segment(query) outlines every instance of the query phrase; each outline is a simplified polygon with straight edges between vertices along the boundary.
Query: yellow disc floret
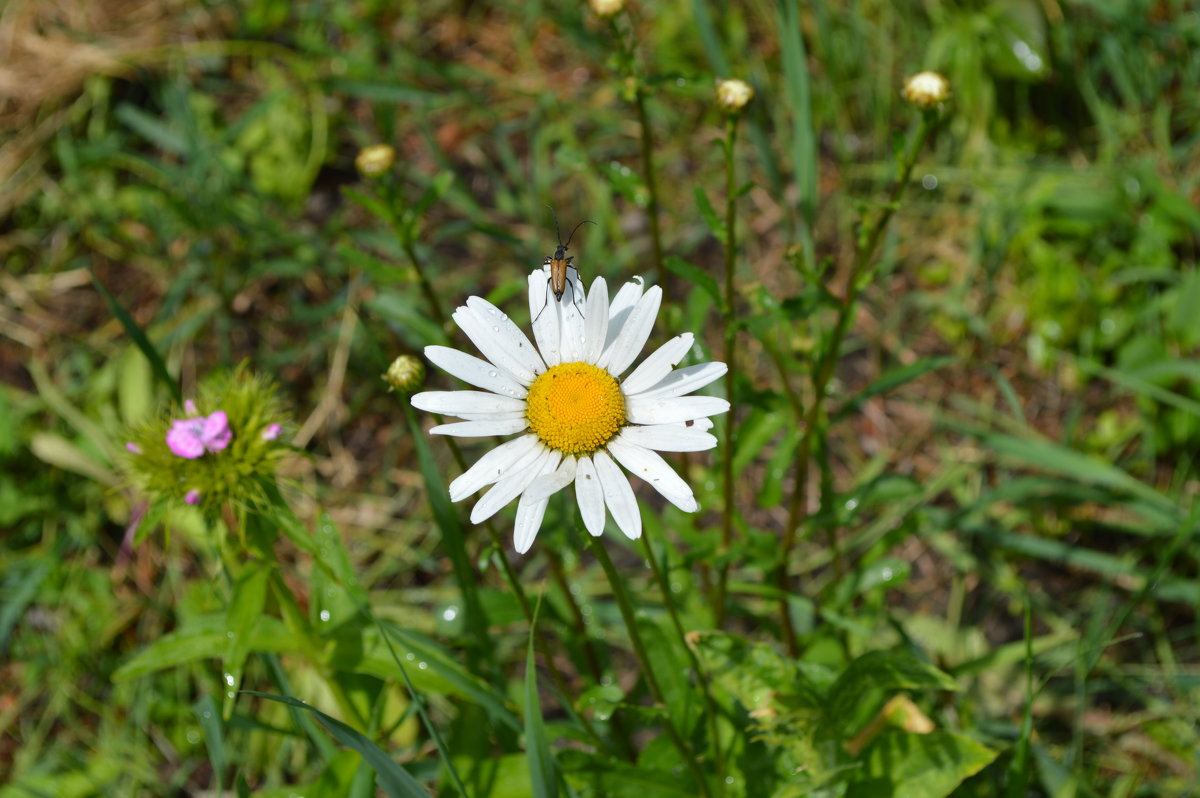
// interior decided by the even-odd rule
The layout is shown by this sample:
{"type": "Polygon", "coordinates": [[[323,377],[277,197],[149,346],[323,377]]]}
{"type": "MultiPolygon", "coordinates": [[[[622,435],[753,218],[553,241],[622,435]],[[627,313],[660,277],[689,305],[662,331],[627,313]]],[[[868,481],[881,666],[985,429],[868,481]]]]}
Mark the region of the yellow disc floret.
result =
{"type": "Polygon", "coordinates": [[[606,371],[590,364],[575,362],[555,366],[537,377],[529,389],[527,400],[527,416],[530,428],[546,445],[567,455],[585,455],[593,453],[608,443],[625,422],[625,402],[616,379],[606,371]]]}

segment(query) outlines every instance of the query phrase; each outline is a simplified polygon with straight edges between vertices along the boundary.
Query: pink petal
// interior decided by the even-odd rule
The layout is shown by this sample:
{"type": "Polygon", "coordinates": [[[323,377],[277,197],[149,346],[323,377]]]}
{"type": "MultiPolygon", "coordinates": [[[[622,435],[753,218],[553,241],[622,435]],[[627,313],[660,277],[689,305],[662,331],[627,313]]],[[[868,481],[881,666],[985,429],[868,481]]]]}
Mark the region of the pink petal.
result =
{"type": "Polygon", "coordinates": [[[166,442],[174,455],[187,459],[196,459],[203,455],[205,451],[204,444],[190,427],[181,425],[177,420],[172,429],[167,433],[166,442]]]}
{"type": "Polygon", "coordinates": [[[199,503],[200,499],[200,492],[196,489],[192,489],[185,494],[184,501],[190,505],[195,505],[199,503]]]}
{"type": "Polygon", "coordinates": [[[189,399],[185,401],[183,406],[186,414],[189,416],[196,416],[199,414],[196,406],[193,400],[189,399]]]}
{"type": "Polygon", "coordinates": [[[142,449],[136,443],[132,442],[126,442],[125,446],[126,450],[134,454],[142,454],[142,449]]]}
{"type": "Polygon", "coordinates": [[[281,432],[281,425],[277,423],[273,423],[266,427],[263,431],[261,436],[263,440],[270,441],[277,439],[281,432]]]}
{"type": "Polygon", "coordinates": [[[224,411],[217,411],[203,420],[203,427],[199,437],[209,451],[217,452],[222,450],[228,446],[232,436],[231,430],[229,429],[227,416],[224,411]]]}

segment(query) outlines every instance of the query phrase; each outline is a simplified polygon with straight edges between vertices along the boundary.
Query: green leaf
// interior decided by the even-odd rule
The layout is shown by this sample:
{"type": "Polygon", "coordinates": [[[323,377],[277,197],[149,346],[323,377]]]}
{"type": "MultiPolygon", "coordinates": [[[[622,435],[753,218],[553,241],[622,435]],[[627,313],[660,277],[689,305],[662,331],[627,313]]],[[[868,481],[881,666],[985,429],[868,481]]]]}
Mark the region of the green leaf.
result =
{"type": "Polygon", "coordinates": [[[252,636],[255,625],[263,615],[268,578],[270,574],[270,567],[257,561],[251,561],[245,567],[234,583],[230,602],[226,615],[226,644],[224,649],[222,678],[224,682],[225,697],[223,715],[227,719],[231,716],[236,697],[236,690],[240,684],[245,660],[254,642],[252,636]]]}
{"type": "Polygon", "coordinates": [[[707,225],[715,237],[724,245],[728,240],[728,232],[724,223],[711,203],[703,187],[697,186],[694,191],[697,207],[707,225]]]}
{"type": "Polygon", "coordinates": [[[534,644],[534,633],[541,605],[540,600],[530,625],[525,680],[525,721],[526,755],[529,765],[533,795],[537,798],[558,798],[558,782],[555,771],[555,763],[550,749],[539,700],[534,644]]]}
{"type": "Polygon", "coordinates": [[[160,354],[139,325],[116,300],[89,268],[88,274],[93,284],[104,299],[111,313],[119,320],[126,332],[145,356],[158,380],[164,384],[178,404],[182,402],[182,394],[176,380],[172,378],[160,354]]]}
{"type": "Polygon", "coordinates": [[[378,775],[379,785],[390,798],[431,798],[430,794],[399,765],[369,739],[348,725],[296,699],[254,691],[243,691],[243,693],[279,702],[310,712],[329,732],[339,743],[359,753],[378,775]]]}
{"type": "Polygon", "coordinates": [[[187,155],[189,150],[185,136],[167,125],[157,118],[138,108],[127,103],[121,103],[115,110],[115,117],[151,144],[168,153],[181,156],[187,155]]]}
{"type": "Polygon", "coordinates": [[[418,464],[435,520],[442,534],[444,546],[449,555],[464,605],[464,623],[475,639],[477,652],[490,652],[492,648],[487,636],[487,626],[478,593],[479,578],[472,569],[465,539],[459,519],[450,502],[448,492],[425,436],[409,403],[404,401],[404,407],[417,457],[418,464]]]}
{"type": "Polygon", "coordinates": [[[722,305],[722,299],[717,281],[708,273],[677,256],[667,256],[664,260],[664,265],[668,271],[702,289],[713,301],[718,307],[722,305]]]}
{"type": "Polygon", "coordinates": [[[691,782],[672,773],[637,765],[574,749],[566,749],[559,754],[559,762],[570,783],[582,790],[588,789],[590,793],[614,798],[696,798],[695,789],[689,786],[691,782]]]}
{"type": "Polygon", "coordinates": [[[219,793],[222,788],[225,765],[225,756],[221,723],[218,711],[211,695],[206,694],[192,705],[192,710],[200,724],[213,769],[213,781],[219,793]]]}
{"type": "Polygon", "coordinates": [[[970,738],[947,732],[915,734],[890,729],[879,735],[862,754],[863,767],[848,786],[845,798],[941,798],[948,795],[965,779],[977,773],[993,761],[998,754],[970,738]]]}
{"type": "Polygon", "coordinates": [[[950,676],[905,652],[880,650],[866,653],[851,662],[838,678],[830,690],[828,697],[828,711],[835,724],[841,725],[854,716],[856,706],[866,691],[876,689],[888,692],[923,689],[956,691],[960,688],[950,676]]]}
{"type": "Polygon", "coordinates": [[[927,373],[944,367],[957,361],[957,357],[949,356],[923,358],[911,364],[887,371],[839,408],[833,416],[832,422],[842,418],[859,407],[865,400],[888,392],[927,373]]]}
{"type": "Polygon", "coordinates": [[[455,175],[451,170],[443,170],[437,174],[426,190],[413,206],[409,214],[414,218],[421,218],[430,207],[444,197],[454,183],[455,175]]]}
{"type": "MultiPolygon", "coordinates": [[[[227,619],[224,613],[199,617],[180,630],[163,636],[129,660],[114,673],[112,679],[117,682],[129,680],[160,670],[198,660],[216,657],[224,650],[228,640],[225,629],[227,619]]],[[[268,616],[260,616],[252,626],[248,638],[251,642],[251,650],[281,653],[290,653],[302,650],[300,644],[278,619],[268,616]]]]}

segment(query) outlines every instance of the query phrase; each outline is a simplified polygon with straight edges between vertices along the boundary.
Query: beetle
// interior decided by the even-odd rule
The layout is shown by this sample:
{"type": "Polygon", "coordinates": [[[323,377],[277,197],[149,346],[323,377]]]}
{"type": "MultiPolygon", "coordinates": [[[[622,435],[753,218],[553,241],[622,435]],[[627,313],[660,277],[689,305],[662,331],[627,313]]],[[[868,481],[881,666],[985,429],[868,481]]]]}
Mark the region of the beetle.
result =
{"type": "MultiPolygon", "coordinates": [[[[555,221],[558,245],[553,254],[546,257],[542,266],[549,269],[549,276],[547,280],[547,290],[553,294],[556,301],[560,302],[568,286],[568,267],[576,268],[572,262],[574,256],[565,255],[575,232],[584,224],[597,224],[591,220],[583,220],[573,229],[565,245],[561,239],[561,234],[556,215],[551,207],[547,206],[551,211],[555,221]]],[[[578,305],[578,300],[573,291],[573,301],[582,316],[582,310],[578,305]]],[[[549,303],[548,298],[546,303],[539,312],[534,321],[538,319],[549,303]]]]}

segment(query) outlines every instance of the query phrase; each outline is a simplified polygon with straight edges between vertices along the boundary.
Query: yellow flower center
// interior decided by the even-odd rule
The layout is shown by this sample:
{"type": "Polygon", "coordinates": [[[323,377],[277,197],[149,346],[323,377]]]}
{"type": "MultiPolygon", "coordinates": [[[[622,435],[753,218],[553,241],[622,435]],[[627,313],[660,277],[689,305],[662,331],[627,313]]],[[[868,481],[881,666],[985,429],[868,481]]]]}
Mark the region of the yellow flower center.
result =
{"type": "Polygon", "coordinates": [[[567,455],[591,454],[609,442],[625,422],[625,402],[617,381],[606,370],[581,362],[557,365],[537,377],[529,389],[527,400],[527,416],[531,430],[548,446],[567,455]]]}

